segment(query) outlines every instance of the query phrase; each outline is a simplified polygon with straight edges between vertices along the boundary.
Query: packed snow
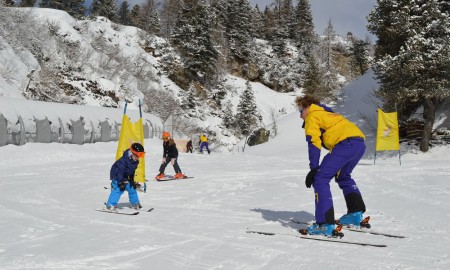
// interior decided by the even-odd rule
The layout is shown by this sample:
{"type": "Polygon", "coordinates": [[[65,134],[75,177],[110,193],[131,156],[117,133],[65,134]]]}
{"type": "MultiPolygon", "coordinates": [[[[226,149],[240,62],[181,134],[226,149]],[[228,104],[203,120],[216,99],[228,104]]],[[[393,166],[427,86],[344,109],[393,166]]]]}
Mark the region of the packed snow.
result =
{"type": "MultiPolygon", "coordinates": [[[[0,148],[0,185],[2,192],[0,199],[0,269],[237,269],[450,269],[450,259],[448,251],[450,214],[449,146],[433,148],[427,153],[409,153],[403,155],[401,167],[396,157],[379,159],[375,166],[370,158],[361,160],[353,174],[363,194],[374,230],[406,236],[401,239],[344,231],[344,240],[386,244],[385,248],[355,246],[338,243],[312,241],[286,236],[268,236],[246,233],[247,228],[270,230],[276,232],[292,232],[304,226],[288,222],[293,218],[310,221],[314,219],[314,193],[303,185],[308,168],[307,148],[298,113],[292,113],[278,122],[278,137],[265,144],[246,148],[244,152],[201,154],[180,153],[179,163],[184,173],[195,178],[168,182],[157,182],[152,178],[157,174],[162,154],[162,141],[156,138],[145,140],[146,154],[147,193],[138,193],[144,209],[155,207],[153,213],[142,212],[135,217],[97,212],[93,210],[102,207],[109,194],[109,170],[114,160],[117,142],[78,145],[62,144],[28,144],[21,146],[8,145],[0,148]]],[[[345,201],[336,184],[332,183],[336,216],[345,213],[345,201]]],[[[126,191],[119,204],[123,212],[130,212],[126,191]]],[[[169,166],[165,173],[172,173],[173,169],[169,166]]]]}

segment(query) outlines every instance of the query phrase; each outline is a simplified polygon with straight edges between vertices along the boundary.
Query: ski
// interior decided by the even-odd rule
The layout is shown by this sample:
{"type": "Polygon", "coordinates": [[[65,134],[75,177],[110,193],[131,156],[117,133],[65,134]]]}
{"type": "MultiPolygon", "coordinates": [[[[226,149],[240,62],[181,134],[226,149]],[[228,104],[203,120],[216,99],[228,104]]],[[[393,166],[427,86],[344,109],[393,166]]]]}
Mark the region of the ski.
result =
{"type": "MultiPolygon", "coordinates": [[[[394,238],[406,238],[406,236],[391,234],[381,232],[370,229],[359,228],[344,226],[341,228],[350,231],[364,233],[368,233],[370,234],[382,236],[394,238]]],[[[310,225],[310,223],[303,221],[296,220],[294,219],[289,220],[294,223],[299,224],[310,225]]]]}
{"type": "Polygon", "coordinates": [[[271,236],[279,235],[290,236],[299,238],[303,239],[319,241],[330,242],[345,244],[354,245],[364,246],[377,247],[387,247],[387,245],[383,244],[377,244],[365,242],[360,242],[343,240],[336,238],[326,238],[323,236],[301,235],[300,233],[296,234],[292,233],[286,233],[272,232],[262,231],[247,229],[247,233],[253,233],[271,236]]]}
{"type": "MultiPolygon", "coordinates": [[[[142,209],[142,205],[140,209],[133,209],[141,212],[151,212],[156,208],[152,207],[147,210],[143,209],[142,209]]],[[[106,206],[106,202],[104,202],[105,207],[106,206]]],[[[128,208],[132,209],[134,208],[130,207],[128,208]]],[[[123,208],[119,208],[117,209],[121,209],[123,208]]]]}
{"type": "Polygon", "coordinates": [[[95,209],[95,211],[103,212],[108,213],[114,214],[127,215],[137,215],[140,213],[138,212],[127,213],[125,212],[115,212],[104,209],[95,209]]]}
{"type": "Polygon", "coordinates": [[[167,177],[160,179],[156,179],[156,181],[161,182],[168,181],[177,180],[190,179],[195,177],[191,177],[185,176],[185,177],[177,179],[178,178],[171,177],[167,177]]]}

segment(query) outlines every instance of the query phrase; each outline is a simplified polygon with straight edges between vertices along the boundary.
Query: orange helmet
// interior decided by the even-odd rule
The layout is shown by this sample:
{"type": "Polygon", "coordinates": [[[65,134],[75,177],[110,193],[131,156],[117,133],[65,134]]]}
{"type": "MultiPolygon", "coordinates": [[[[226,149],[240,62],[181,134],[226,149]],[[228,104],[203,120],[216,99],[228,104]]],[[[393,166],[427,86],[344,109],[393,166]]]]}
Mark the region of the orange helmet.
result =
{"type": "Polygon", "coordinates": [[[170,137],[170,133],[166,131],[162,133],[162,138],[166,138],[170,137]]]}
{"type": "Polygon", "coordinates": [[[145,155],[144,147],[139,143],[133,143],[130,148],[130,149],[132,153],[140,158],[143,158],[145,155]]]}

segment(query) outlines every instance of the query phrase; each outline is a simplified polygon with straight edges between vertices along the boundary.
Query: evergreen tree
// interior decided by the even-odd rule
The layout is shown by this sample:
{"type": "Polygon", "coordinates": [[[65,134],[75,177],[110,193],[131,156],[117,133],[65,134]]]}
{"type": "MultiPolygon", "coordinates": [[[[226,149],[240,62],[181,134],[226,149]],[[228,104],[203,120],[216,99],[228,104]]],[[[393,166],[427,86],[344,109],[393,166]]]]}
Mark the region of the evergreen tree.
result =
{"type": "Polygon", "coordinates": [[[156,4],[154,0],[147,0],[147,2],[142,6],[141,11],[141,19],[143,24],[140,28],[146,31],[147,33],[156,34],[160,32],[160,27],[156,4]]]}
{"type": "Polygon", "coordinates": [[[206,4],[202,1],[186,1],[181,10],[173,32],[172,39],[173,44],[180,52],[183,57],[183,62],[187,78],[192,81],[197,81],[204,85],[212,85],[216,83],[218,73],[217,66],[218,52],[212,42],[212,37],[211,22],[206,4]]]}
{"type": "Polygon", "coordinates": [[[263,15],[260,10],[257,4],[256,3],[255,9],[254,7],[251,11],[251,17],[252,27],[251,31],[252,37],[259,38],[261,39],[264,38],[263,35],[264,22],[263,15]]]}
{"type": "Polygon", "coordinates": [[[369,47],[368,49],[369,44],[366,42],[362,40],[353,38],[352,42],[351,53],[351,59],[350,64],[352,68],[350,69],[357,71],[358,76],[359,75],[363,75],[369,68],[369,47]]]}
{"type": "Polygon", "coordinates": [[[248,80],[246,83],[246,88],[240,97],[239,103],[237,107],[237,112],[235,120],[238,125],[240,129],[242,134],[246,136],[250,134],[251,131],[255,129],[258,125],[259,121],[261,117],[258,112],[253,92],[251,85],[248,80]]]}
{"type": "Polygon", "coordinates": [[[274,39],[273,38],[273,33],[275,28],[275,16],[273,12],[270,8],[266,6],[266,7],[263,14],[263,39],[270,40],[274,39]]]}
{"type": "Polygon", "coordinates": [[[4,6],[9,7],[11,7],[15,5],[15,2],[12,0],[5,0],[4,2],[4,6]]]}
{"type": "Polygon", "coordinates": [[[233,113],[232,107],[233,108],[232,104],[230,100],[228,100],[223,109],[223,112],[222,123],[226,129],[231,129],[235,127],[235,125],[233,113]]]}
{"type": "Polygon", "coordinates": [[[115,17],[117,7],[116,2],[116,0],[93,0],[91,7],[91,15],[94,16],[102,16],[107,18],[112,21],[115,21],[116,17],[116,15],[115,17]]]}
{"type": "Polygon", "coordinates": [[[224,16],[225,20],[223,24],[225,28],[225,33],[228,40],[229,48],[229,58],[234,59],[246,60],[250,55],[250,47],[252,39],[251,36],[251,30],[252,28],[250,19],[251,13],[251,9],[248,0],[230,0],[226,2],[227,12],[224,16]]]}
{"type": "Polygon", "coordinates": [[[323,98],[330,96],[328,95],[330,94],[323,90],[325,90],[325,88],[322,84],[322,74],[316,59],[315,59],[314,55],[310,54],[307,59],[307,68],[305,72],[305,77],[303,86],[306,94],[309,94],[317,96],[322,99],[323,98]]]}
{"type": "Polygon", "coordinates": [[[393,109],[395,103],[399,105],[399,113],[406,119],[414,108],[410,106],[417,104],[424,106],[423,115],[425,126],[421,138],[420,147],[421,151],[428,151],[432,128],[434,123],[437,106],[442,102],[450,99],[450,77],[447,73],[450,69],[450,7],[447,0],[419,0],[407,3],[399,0],[388,3],[378,0],[378,5],[371,14],[369,28],[374,33],[382,35],[382,40],[377,41],[377,45],[383,48],[378,49],[376,56],[377,65],[375,71],[381,83],[381,87],[379,92],[385,101],[385,106],[389,109],[393,109]],[[388,50],[386,41],[397,35],[399,40],[393,40],[394,50],[388,50]],[[393,8],[396,4],[397,8],[393,8]]]}
{"type": "Polygon", "coordinates": [[[127,1],[123,1],[119,8],[117,16],[118,20],[119,23],[123,25],[131,25],[130,16],[129,5],[127,1]]]}
{"type": "Polygon", "coordinates": [[[337,75],[335,59],[336,57],[335,51],[333,49],[333,43],[336,36],[332,23],[330,18],[328,26],[325,30],[323,39],[320,43],[320,52],[321,60],[323,64],[323,70],[324,76],[323,78],[325,87],[327,87],[330,91],[338,87],[337,82],[337,75]]]}
{"type": "Polygon", "coordinates": [[[135,4],[129,13],[129,21],[131,26],[139,27],[140,28],[143,24],[143,22],[141,14],[141,7],[139,4],[135,4]]]}
{"type": "Polygon", "coordinates": [[[36,0],[22,0],[20,4],[20,7],[34,7],[36,0]]]}
{"type": "Polygon", "coordinates": [[[160,26],[162,35],[167,39],[169,39],[172,34],[176,21],[179,12],[181,8],[181,1],[179,0],[163,0],[160,14],[161,20],[160,26]]]}
{"type": "MultiPolygon", "coordinates": [[[[289,37],[289,19],[290,18],[286,17],[291,15],[291,9],[283,5],[284,1],[280,0],[276,0],[274,3],[275,7],[274,14],[275,14],[274,25],[275,29],[272,31],[272,35],[271,44],[274,52],[280,56],[283,56],[285,51],[287,38],[289,37]]],[[[292,1],[289,0],[289,3],[292,4],[292,1]]]]}
{"type": "Polygon", "coordinates": [[[316,36],[314,31],[314,27],[312,15],[309,2],[308,0],[299,0],[298,4],[295,11],[295,24],[294,22],[292,33],[294,33],[294,41],[297,47],[301,50],[306,54],[310,53],[317,42],[316,40],[316,36]]]}

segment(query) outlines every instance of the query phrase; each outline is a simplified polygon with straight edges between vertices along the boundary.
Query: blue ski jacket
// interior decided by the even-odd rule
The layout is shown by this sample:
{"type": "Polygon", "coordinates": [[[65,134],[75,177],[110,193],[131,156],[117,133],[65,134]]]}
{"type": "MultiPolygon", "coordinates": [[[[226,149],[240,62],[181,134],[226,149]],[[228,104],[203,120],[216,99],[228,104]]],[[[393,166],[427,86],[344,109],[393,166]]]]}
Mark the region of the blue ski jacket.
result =
{"type": "Polygon", "coordinates": [[[111,168],[110,173],[110,179],[112,180],[116,180],[119,182],[127,181],[130,180],[134,180],[135,171],[139,163],[139,161],[134,161],[131,156],[133,155],[129,149],[124,152],[123,156],[114,163],[111,168]]]}

